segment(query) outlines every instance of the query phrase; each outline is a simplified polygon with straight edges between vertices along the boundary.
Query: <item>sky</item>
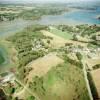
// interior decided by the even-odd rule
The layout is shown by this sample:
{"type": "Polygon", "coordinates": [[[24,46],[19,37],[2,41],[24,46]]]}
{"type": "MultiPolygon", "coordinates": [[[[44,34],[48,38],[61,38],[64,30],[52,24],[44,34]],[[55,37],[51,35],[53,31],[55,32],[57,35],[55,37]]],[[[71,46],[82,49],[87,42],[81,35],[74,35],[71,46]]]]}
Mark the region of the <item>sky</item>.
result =
{"type": "Polygon", "coordinates": [[[25,3],[38,2],[67,2],[65,3],[70,2],[81,2],[94,1],[100,1],[100,0],[0,0],[0,2],[7,2],[5,3],[9,2],[16,3],[21,2],[25,3]]]}

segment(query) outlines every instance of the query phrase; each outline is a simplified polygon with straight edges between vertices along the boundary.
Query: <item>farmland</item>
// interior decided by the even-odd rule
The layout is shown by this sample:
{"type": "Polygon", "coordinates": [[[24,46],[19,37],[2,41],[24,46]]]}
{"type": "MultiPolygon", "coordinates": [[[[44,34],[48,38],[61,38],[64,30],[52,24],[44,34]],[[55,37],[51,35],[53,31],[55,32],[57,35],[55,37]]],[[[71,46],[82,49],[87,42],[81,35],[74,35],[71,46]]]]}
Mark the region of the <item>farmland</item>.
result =
{"type": "Polygon", "coordinates": [[[56,35],[65,39],[72,39],[72,35],[70,33],[64,32],[55,28],[51,28],[50,31],[52,33],[56,35]]]}

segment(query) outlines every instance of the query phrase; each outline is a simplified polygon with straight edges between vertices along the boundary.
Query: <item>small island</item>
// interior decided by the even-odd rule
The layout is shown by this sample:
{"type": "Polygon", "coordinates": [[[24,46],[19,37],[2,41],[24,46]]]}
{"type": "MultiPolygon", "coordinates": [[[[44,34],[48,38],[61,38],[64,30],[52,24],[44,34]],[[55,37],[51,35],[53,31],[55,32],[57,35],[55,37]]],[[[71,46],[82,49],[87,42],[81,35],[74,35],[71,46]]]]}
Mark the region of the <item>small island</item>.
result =
{"type": "Polygon", "coordinates": [[[100,21],[100,16],[98,18],[100,21]]]}
{"type": "Polygon", "coordinates": [[[100,15],[98,15],[97,14],[96,19],[100,20],[100,15]]]}

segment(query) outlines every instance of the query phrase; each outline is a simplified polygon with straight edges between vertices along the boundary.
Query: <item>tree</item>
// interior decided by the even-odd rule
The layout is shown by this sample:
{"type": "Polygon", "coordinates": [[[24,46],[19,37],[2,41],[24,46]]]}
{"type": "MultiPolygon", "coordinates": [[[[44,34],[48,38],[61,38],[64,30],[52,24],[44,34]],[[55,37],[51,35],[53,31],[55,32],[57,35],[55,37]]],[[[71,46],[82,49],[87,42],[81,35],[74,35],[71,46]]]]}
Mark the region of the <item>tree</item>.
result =
{"type": "Polygon", "coordinates": [[[47,43],[50,44],[50,40],[47,40],[47,43]]]}
{"type": "Polygon", "coordinates": [[[82,56],[80,52],[77,52],[76,55],[78,59],[78,60],[82,60],[82,56]]]}
{"type": "Polygon", "coordinates": [[[29,100],[35,100],[35,97],[34,96],[30,96],[26,99],[29,100]]]}

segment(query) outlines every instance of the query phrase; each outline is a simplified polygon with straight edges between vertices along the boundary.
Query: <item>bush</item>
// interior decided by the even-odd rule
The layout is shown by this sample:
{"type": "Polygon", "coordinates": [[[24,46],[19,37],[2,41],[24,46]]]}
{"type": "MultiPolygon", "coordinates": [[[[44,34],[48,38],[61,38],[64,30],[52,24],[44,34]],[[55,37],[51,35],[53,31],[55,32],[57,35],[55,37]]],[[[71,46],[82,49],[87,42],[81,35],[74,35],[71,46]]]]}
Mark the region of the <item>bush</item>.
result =
{"type": "Polygon", "coordinates": [[[30,96],[25,100],[35,100],[35,97],[34,96],[30,96]]]}
{"type": "Polygon", "coordinates": [[[79,60],[82,60],[82,56],[81,53],[77,52],[76,55],[79,60]]]}
{"type": "Polygon", "coordinates": [[[98,64],[94,66],[93,67],[94,70],[100,68],[100,64],[98,64]]]}

